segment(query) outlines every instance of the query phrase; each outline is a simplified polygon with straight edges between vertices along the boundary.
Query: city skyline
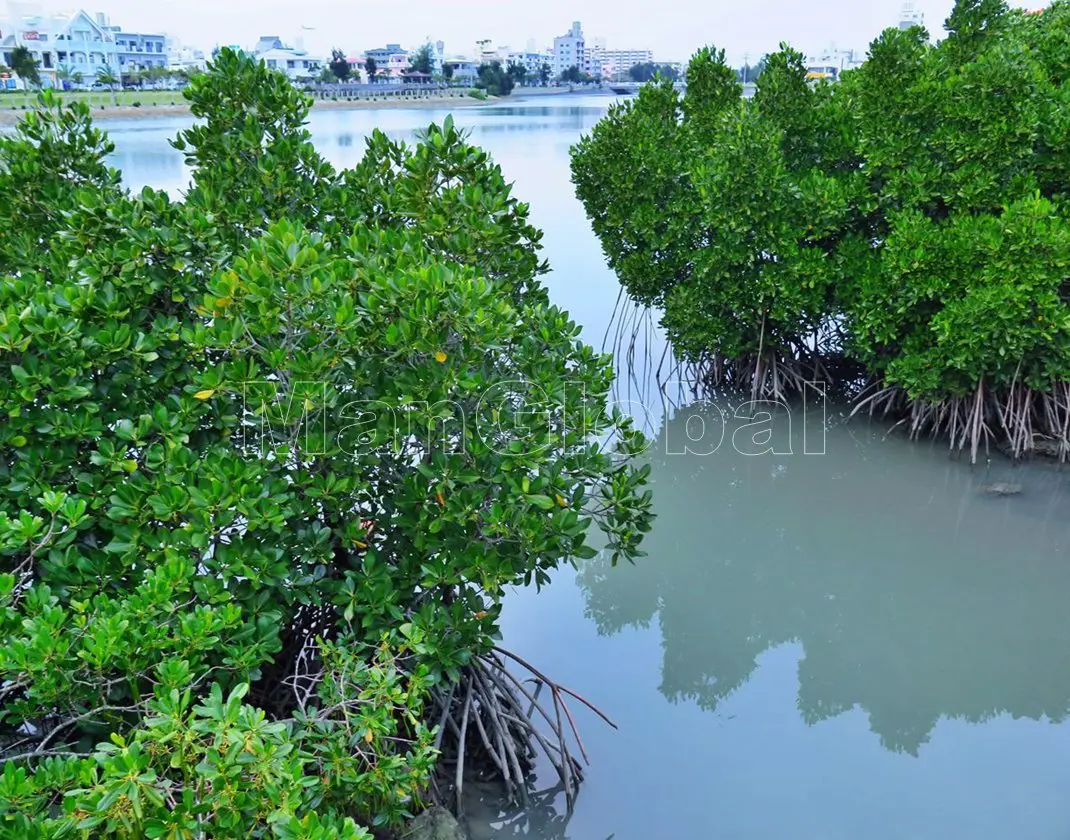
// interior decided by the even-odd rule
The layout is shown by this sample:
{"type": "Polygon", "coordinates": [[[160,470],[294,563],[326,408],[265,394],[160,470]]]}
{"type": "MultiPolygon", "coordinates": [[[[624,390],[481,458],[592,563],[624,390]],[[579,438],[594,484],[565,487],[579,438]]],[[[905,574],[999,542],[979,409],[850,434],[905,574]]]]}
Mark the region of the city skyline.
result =
{"type": "MultiPolygon", "coordinates": [[[[87,0],[86,12],[103,12],[127,30],[168,33],[184,43],[208,49],[217,44],[251,45],[262,35],[276,35],[288,42],[301,41],[311,52],[326,53],[334,46],[353,53],[392,41],[411,47],[428,39],[445,41],[447,54],[468,53],[480,38],[522,50],[531,38],[541,50],[567,31],[575,19],[581,21],[587,40],[603,39],[610,49],[650,49],[658,60],[683,61],[707,42],[724,49],[735,64],[747,58],[753,63],[783,40],[804,52],[812,53],[831,45],[864,50],[879,32],[898,23],[903,0],[869,0],[845,8],[844,0],[813,0],[805,5],[789,0],[755,0],[745,5],[724,0],[700,3],[693,0],[664,0],[655,16],[629,13],[619,3],[597,0],[578,5],[557,0],[545,0],[536,7],[513,8],[483,0],[454,0],[448,5],[430,0],[410,0],[402,16],[362,1],[344,7],[335,0],[307,0],[297,6],[288,0],[235,0],[228,4],[198,0],[145,4],[135,0],[87,0]]],[[[954,0],[914,0],[932,34],[939,38],[954,0]]],[[[44,0],[40,4],[47,14],[73,9],[71,2],[44,0]]],[[[1039,1],[1011,4],[1034,8],[1044,4],[1039,1]]]]}

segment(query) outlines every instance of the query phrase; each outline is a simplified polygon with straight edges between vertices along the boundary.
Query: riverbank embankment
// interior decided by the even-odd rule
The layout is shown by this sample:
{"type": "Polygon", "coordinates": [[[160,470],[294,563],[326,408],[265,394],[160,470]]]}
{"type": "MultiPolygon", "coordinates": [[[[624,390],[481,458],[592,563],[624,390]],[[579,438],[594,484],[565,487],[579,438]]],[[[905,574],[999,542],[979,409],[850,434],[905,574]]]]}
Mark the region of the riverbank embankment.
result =
{"type": "MultiPolygon", "coordinates": [[[[313,110],[402,109],[435,110],[484,107],[522,102],[528,99],[591,93],[588,89],[538,88],[520,92],[509,97],[490,97],[479,99],[466,93],[420,97],[394,96],[377,96],[361,99],[327,100],[317,99],[312,106],[313,110]]],[[[173,104],[111,105],[95,106],[92,112],[95,121],[102,121],[187,116],[191,113],[188,105],[181,101],[173,104]]],[[[27,113],[27,109],[17,108],[0,110],[0,125],[14,125],[27,113]]]]}

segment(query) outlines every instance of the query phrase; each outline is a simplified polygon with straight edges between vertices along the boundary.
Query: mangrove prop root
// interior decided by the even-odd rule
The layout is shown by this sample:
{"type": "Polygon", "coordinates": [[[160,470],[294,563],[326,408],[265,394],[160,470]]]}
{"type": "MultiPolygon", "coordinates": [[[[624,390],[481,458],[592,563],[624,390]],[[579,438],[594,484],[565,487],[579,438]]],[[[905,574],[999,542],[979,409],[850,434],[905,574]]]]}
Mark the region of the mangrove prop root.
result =
{"type": "MultiPolygon", "coordinates": [[[[453,766],[446,786],[452,785],[458,812],[463,809],[462,795],[466,770],[489,772],[499,777],[510,801],[527,798],[528,780],[536,758],[541,755],[556,773],[570,811],[583,776],[583,765],[590,762],[568,701],[574,701],[590,709],[613,728],[617,726],[592,703],[574,691],[558,684],[520,657],[497,646],[488,653],[474,659],[462,672],[458,682],[433,694],[439,726],[436,743],[453,766]],[[524,671],[512,673],[509,663],[524,671]],[[577,747],[583,763],[572,753],[577,747]]],[[[431,790],[436,799],[443,801],[441,780],[435,780],[431,790]]]]}
{"type": "Polygon", "coordinates": [[[895,386],[878,387],[860,395],[851,416],[867,411],[871,416],[894,416],[900,418],[896,425],[906,426],[913,439],[929,433],[932,437],[946,437],[952,451],[969,451],[972,464],[976,462],[982,446],[987,453],[993,445],[1015,460],[1040,453],[1064,462],[1070,458],[1070,383],[1054,383],[1050,392],[1039,392],[1017,381],[1008,389],[991,389],[982,380],[971,395],[935,401],[911,400],[906,392],[895,386]]]}

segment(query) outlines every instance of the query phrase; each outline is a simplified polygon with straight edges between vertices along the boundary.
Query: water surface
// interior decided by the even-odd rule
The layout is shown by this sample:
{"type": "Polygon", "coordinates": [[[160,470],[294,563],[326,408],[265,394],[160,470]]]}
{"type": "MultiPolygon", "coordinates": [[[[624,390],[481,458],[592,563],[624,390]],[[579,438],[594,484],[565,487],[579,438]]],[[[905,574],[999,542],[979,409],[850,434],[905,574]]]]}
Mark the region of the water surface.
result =
{"type": "MultiPolygon", "coordinates": [[[[630,407],[653,434],[649,458],[658,520],[639,564],[613,569],[597,559],[576,572],[562,571],[544,592],[516,592],[503,617],[506,645],[599,704],[621,726],[618,732],[578,713],[592,766],[571,817],[552,799],[523,812],[505,812],[489,799],[468,805],[475,840],[510,837],[636,840],[713,837],[902,840],[961,838],[1070,839],[1070,663],[1070,505],[1063,472],[1050,467],[1013,468],[1001,460],[975,469],[935,445],[911,444],[878,423],[846,422],[834,406],[749,422],[731,406],[654,400],[645,381],[657,363],[657,337],[651,334],[652,368],[641,367],[630,407]],[[990,498],[978,489],[990,481],[1013,481],[1026,487],[1021,497],[990,498]]],[[[585,327],[585,340],[600,345],[619,290],[569,184],[568,147],[597,122],[611,99],[572,96],[564,101],[461,110],[454,117],[495,157],[544,232],[552,297],[585,327]]],[[[166,142],[188,119],[110,123],[118,164],[130,185],[182,190],[190,174],[166,142]]],[[[337,166],[354,164],[372,127],[403,138],[447,112],[390,110],[314,111],[309,126],[318,147],[337,166]]]]}

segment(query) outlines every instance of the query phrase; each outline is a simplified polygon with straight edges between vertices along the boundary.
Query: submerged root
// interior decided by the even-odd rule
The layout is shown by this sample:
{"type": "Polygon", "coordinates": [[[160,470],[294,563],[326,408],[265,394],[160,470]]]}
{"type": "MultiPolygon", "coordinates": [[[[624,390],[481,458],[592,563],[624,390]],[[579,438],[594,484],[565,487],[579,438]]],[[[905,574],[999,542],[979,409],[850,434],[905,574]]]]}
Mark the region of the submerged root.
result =
{"type": "Polygon", "coordinates": [[[851,415],[866,411],[872,416],[898,416],[897,426],[907,426],[912,439],[928,433],[932,438],[947,436],[951,450],[970,451],[971,463],[975,463],[982,445],[987,453],[993,446],[1016,460],[1040,453],[1065,462],[1070,456],[1070,383],[1056,383],[1050,393],[1038,392],[1016,381],[1010,389],[993,391],[981,381],[972,395],[935,401],[911,400],[905,391],[895,386],[878,387],[871,393],[862,392],[851,415]]]}
{"type": "Polygon", "coordinates": [[[462,812],[464,781],[467,773],[490,774],[500,779],[511,802],[527,798],[529,776],[540,753],[555,770],[565,795],[567,807],[571,810],[588,758],[567,700],[575,701],[589,708],[615,729],[614,723],[583,697],[550,679],[516,655],[496,646],[490,653],[475,659],[462,673],[460,680],[435,698],[440,725],[436,743],[444,755],[443,766],[453,764],[448,776],[436,779],[434,793],[439,802],[455,801],[458,814],[462,812]],[[527,673],[523,678],[514,674],[507,665],[507,660],[527,673]],[[583,763],[573,754],[573,743],[579,751],[583,763]]]}

